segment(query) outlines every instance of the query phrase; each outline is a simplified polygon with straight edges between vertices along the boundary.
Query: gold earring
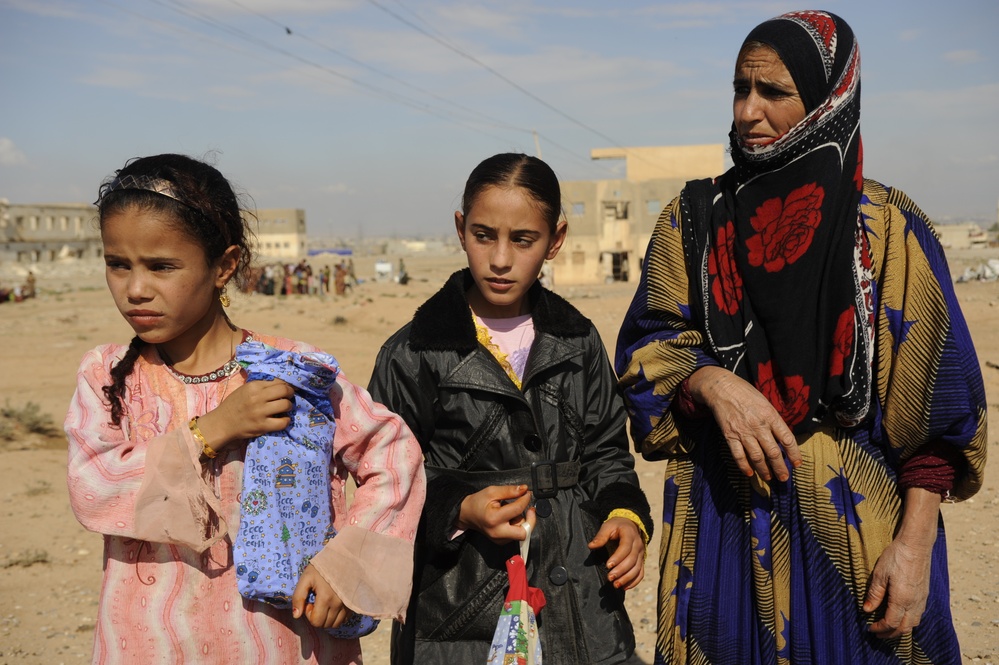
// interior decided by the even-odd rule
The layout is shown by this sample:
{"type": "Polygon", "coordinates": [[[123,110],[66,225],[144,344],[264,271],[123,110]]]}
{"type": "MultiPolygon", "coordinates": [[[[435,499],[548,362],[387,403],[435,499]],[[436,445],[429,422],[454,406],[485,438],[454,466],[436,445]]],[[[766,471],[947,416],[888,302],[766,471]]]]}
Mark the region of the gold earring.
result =
{"type": "Polygon", "coordinates": [[[219,299],[221,303],[224,308],[228,308],[230,306],[231,302],[230,298],[227,293],[227,286],[223,286],[221,290],[219,295],[219,299]]]}

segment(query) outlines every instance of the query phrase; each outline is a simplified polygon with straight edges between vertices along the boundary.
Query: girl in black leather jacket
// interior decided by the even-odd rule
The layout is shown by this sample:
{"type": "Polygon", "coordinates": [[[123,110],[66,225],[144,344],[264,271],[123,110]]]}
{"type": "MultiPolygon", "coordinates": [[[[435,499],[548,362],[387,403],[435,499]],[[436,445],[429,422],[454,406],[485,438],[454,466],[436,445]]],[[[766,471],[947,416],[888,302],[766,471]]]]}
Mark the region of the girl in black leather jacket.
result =
{"type": "Polygon", "coordinates": [[[507,588],[506,561],[525,537],[524,520],[533,525],[528,573],[531,585],[543,589],[547,603],[537,618],[546,665],[625,662],[634,650],[633,630],[623,605],[624,593],[643,578],[646,545],[652,529],[648,503],[639,487],[625,429],[626,415],[605,350],[594,326],[569,303],[537,283],[541,265],[557,255],[566,235],[557,177],[543,161],[521,154],[500,154],[483,161],[469,176],[455,226],[470,267],[454,274],[383,347],[376,362],[369,392],[405,419],[423,446],[428,482],[427,498],[417,542],[414,588],[406,624],[393,626],[392,661],[395,665],[414,663],[484,663],[507,588]]]}

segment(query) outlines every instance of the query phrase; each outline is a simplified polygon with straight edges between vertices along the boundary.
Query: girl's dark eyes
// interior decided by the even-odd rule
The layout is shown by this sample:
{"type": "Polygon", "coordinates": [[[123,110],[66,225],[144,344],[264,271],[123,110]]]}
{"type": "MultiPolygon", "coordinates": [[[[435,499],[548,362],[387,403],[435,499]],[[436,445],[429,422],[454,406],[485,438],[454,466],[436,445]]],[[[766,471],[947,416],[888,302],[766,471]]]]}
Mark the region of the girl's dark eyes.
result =
{"type": "MultiPolygon", "coordinates": [[[[176,266],[169,264],[151,264],[148,269],[154,272],[161,272],[174,270],[176,266]]],[[[130,266],[122,262],[106,262],[106,268],[113,270],[129,270],[130,266]]]]}
{"type": "MultiPolygon", "coordinates": [[[[535,238],[528,236],[523,237],[515,236],[510,239],[511,242],[520,247],[527,248],[534,244],[535,238]]],[[[496,239],[494,235],[483,231],[478,231],[473,233],[473,238],[479,242],[491,242],[496,239]]]]}

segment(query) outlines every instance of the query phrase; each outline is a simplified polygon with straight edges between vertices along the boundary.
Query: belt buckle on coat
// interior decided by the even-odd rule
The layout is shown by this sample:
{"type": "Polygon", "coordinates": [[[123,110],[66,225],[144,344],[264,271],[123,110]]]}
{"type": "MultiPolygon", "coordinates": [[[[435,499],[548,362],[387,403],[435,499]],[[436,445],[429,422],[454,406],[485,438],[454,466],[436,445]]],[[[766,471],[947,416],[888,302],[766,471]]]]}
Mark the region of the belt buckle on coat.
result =
{"type": "Polygon", "coordinates": [[[536,461],[531,464],[532,493],[534,499],[551,498],[556,497],[559,488],[557,470],[557,463],[552,460],[536,461]]]}

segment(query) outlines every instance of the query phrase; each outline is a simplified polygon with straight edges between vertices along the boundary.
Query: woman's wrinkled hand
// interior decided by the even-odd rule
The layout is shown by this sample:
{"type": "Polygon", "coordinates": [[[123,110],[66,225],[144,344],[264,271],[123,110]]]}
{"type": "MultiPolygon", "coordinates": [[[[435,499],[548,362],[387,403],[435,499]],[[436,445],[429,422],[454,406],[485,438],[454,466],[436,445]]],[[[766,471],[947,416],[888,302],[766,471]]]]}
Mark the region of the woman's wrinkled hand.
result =
{"type": "Polygon", "coordinates": [[[800,466],[802,459],[795,437],[774,407],[753,385],[726,369],[714,365],[697,369],[688,379],[688,387],[693,398],[710,409],[731,451],[732,457],[742,473],[748,476],[758,473],[766,482],[774,475],[782,482],[789,478],[790,472],[784,458],[795,468],[800,466]]]}
{"type": "Polygon", "coordinates": [[[879,558],[872,573],[870,585],[863,607],[864,612],[872,612],[883,608],[883,616],[869,627],[870,632],[881,638],[890,639],[906,634],[919,624],[928,598],[930,577],[931,547],[910,546],[896,538],[885,550],[879,558]]]}
{"type": "Polygon", "coordinates": [[[873,570],[867,594],[863,606],[863,612],[881,612],[881,617],[868,628],[872,634],[887,639],[906,634],[919,624],[928,599],[931,570],[932,552],[937,535],[941,495],[919,487],[910,487],[905,490],[902,517],[896,536],[878,559],[873,570]]]}
{"type": "Polygon", "coordinates": [[[491,486],[465,497],[461,504],[456,526],[458,530],[477,530],[498,544],[504,544],[514,541],[523,541],[527,534],[521,523],[527,521],[533,530],[536,520],[534,508],[529,508],[531,497],[526,484],[518,486],[491,486]]]}

